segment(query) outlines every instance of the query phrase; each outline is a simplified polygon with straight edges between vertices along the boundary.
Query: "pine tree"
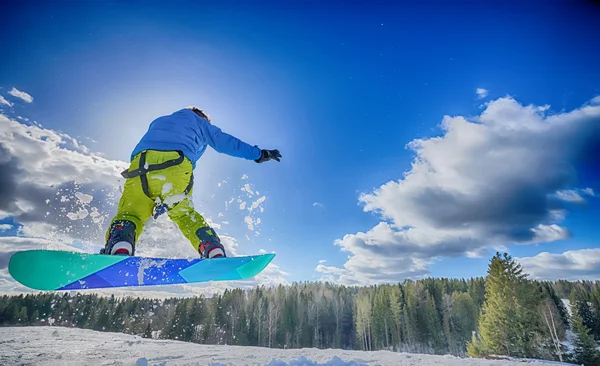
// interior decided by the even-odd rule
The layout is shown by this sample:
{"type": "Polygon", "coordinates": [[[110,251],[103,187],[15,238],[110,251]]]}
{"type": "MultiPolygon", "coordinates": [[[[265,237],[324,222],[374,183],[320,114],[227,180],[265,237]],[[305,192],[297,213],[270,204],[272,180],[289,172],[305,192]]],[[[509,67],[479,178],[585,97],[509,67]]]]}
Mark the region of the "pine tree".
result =
{"type": "Polygon", "coordinates": [[[480,317],[479,329],[481,345],[475,348],[491,354],[525,357],[531,357],[535,347],[532,340],[538,328],[539,316],[534,312],[537,307],[536,297],[529,294],[536,292],[523,273],[521,266],[506,253],[502,256],[498,253],[491,259],[485,284],[486,294],[480,317]]]}
{"type": "Polygon", "coordinates": [[[111,323],[109,329],[110,331],[117,332],[122,332],[124,328],[125,318],[124,313],[123,306],[121,302],[119,302],[116,306],[113,313],[111,317],[111,323]]]}
{"type": "Polygon", "coordinates": [[[149,323],[147,323],[147,325],[143,334],[143,337],[146,338],[152,338],[152,331],[151,324],[149,323]]]}
{"type": "Polygon", "coordinates": [[[597,316],[595,316],[593,309],[593,299],[589,292],[587,292],[583,289],[579,288],[573,290],[570,296],[570,303],[574,305],[579,315],[582,319],[583,325],[590,330],[591,333],[594,338],[598,338],[596,335],[596,330],[598,322],[597,316]]]}
{"type": "Polygon", "coordinates": [[[30,320],[30,323],[35,325],[36,324],[38,323],[39,319],[39,312],[37,308],[36,308],[33,313],[30,320]]]}
{"type": "Polygon", "coordinates": [[[442,326],[439,319],[438,312],[435,305],[435,299],[429,291],[426,297],[425,308],[424,307],[425,312],[424,317],[427,330],[429,345],[433,352],[438,354],[443,352],[444,348],[443,335],[442,326]]]}
{"type": "Polygon", "coordinates": [[[401,285],[397,286],[392,286],[390,293],[390,309],[393,321],[394,326],[393,341],[394,351],[403,342],[402,335],[402,327],[403,323],[402,319],[403,299],[401,285]]]}
{"type": "Polygon", "coordinates": [[[575,335],[574,346],[573,362],[586,366],[595,366],[600,365],[600,354],[597,348],[597,345],[593,337],[589,328],[584,325],[583,319],[580,315],[576,304],[571,304],[572,311],[572,315],[571,319],[572,323],[572,329],[575,335]]]}
{"type": "Polygon", "coordinates": [[[16,313],[16,320],[21,324],[26,324],[28,321],[27,312],[27,308],[24,306],[22,306],[19,312],[16,313]]]}

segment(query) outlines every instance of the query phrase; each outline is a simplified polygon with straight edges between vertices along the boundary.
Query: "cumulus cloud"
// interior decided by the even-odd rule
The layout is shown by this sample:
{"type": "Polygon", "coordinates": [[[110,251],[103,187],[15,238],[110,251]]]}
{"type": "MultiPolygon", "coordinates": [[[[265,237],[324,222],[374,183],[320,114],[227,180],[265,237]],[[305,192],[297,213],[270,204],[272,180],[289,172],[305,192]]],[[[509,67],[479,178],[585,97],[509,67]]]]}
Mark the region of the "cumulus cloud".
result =
{"type": "Polygon", "coordinates": [[[559,279],[572,280],[596,280],[600,279],[600,248],[594,248],[592,249],[586,249],[567,251],[563,253],[553,254],[547,252],[543,252],[531,257],[527,257],[515,258],[523,267],[525,271],[534,279],[555,281],[559,279]]]}
{"type": "MultiPolygon", "coordinates": [[[[92,152],[78,141],[66,134],[44,128],[38,124],[25,124],[0,113],[0,217],[11,217],[20,224],[19,236],[9,237],[0,237],[0,264],[6,265],[8,259],[14,251],[36,248],[56,248],[97,252],[103,244],[105,232],[109,221],[115,213],[123,182],[120,172],[128,166],[127,162],[110,160],[92,152]]],[[[184,257],[198,257],[193,248],[166,214],[155,220],[151,219],[140,237],[137,253],[141,256],[184,257]]],[[[213,292],[223,290],[232,283],[211,284],[169,287],[161,290],[151,289],[127,289],[127,293],[162,293],[166,296],[186,295],[188,290],[193,294],[213,292]]],[[[252,280],[235,282],[242,287],[258,284],[277,284],[286,282],[286,273],[271,263],[266,270],[252,280]]],[[[220,235],[229,255],[241,255],[236,238],[220,235]]],[[[218,230],[220,226],[206,217],[209,223],[218,230]]],[[[103,290],[103,293],[120,293],[119,290],[103,290]]],[[[1,287],[0,292],[5,292],[9,287],[1,287]]],[[[16,285],[10,289],[25,289],[16,285]]]]}
{"type": "Polygon", "coordinates": [[[563,201],[575,203],[585,202],[584,198],[583,198],[577,190],[571,190],[563,190],[556,192],[556,196],[560,199],[565,200],[563,201]]]}
{"type": "Polygon", "coordinates": [[[477,88],[476,91],[476,93],[479,99],[481,99],[485,98],[488,95],[489,91],[483,88],[477,88]]]}
{"type": "Polygon", "coordinates": [[[9,92],[11,95],[20,99],[21,99],[27,103],[29,103],[33,102],[33,97],[27,93],[19,90],[13,87],[9,92]]]}
{"type": "Polygon", "coordinates": [[[487,103],[481,115],[470,119],[461,116],[443,117],[441,136],[414,140],[407,145],[416,155],[409,170],[398,180],[388,182],[370,192],[361,194],[359,200],[365,211],[378,215],[383,221],[366,232],[346,235],[334,243],[350,255],[343,268],[321,266],[317,268],[325,277],[344,283],[373,283],[399,280],[427,275],[429,265],[439,257],[480,256],[489,248],[501,248],[509,244],[535,244],[564,239],[570,236],[569,229],[560,225],[570,203],[584,199],[574,185],[578,182],[577,166],[583,161],[598,168],[600,156],[590,153],[600,142],[600,107],[589,103],[576,110],[548,115],[548,107],[524,106],[509,96],[487,103]]]}
{"type": "Polygon", "coordinates": [[[7,100],[2,96],[0,96],[0,105],[8,105],[9,107],[13,105],[13,103],[12,103],[7,100]]]}
{"type": "Polygon", "coordinates": [[[5,231],[9,230],[13,228],[13,225],[7,224],[0,224],[0,231],[5,231]]]}
{"type": "Polygon", "coordinates": [[[34,125],[27,125],[0,114],[0,192],[0,210],[18,222],[33,225],[48,224],[53,229],[48,233],[48,227],[44,227],[44,235],[55,235],[88,242],[98,242],[102,240],[105,223],[114,213],[114,206],[121,181],[120,172],[127,167],[127,163],[109,160],[90,152],[76,140],[66,135],[34,125]]]}

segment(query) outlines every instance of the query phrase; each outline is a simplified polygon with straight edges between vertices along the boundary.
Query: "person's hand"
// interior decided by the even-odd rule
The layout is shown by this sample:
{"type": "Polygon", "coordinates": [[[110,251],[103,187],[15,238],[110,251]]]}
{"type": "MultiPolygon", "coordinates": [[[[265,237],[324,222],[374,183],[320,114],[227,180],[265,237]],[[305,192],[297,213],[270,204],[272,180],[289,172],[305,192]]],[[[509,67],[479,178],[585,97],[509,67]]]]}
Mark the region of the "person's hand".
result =
{"type": "Polygon", "coordinates": [[[270,160],[274,160],[280,163],[280,159],[282,156],[278,150],[268,150],[262,149],[261,152],[261,156],[260,158],[255,160],[255,162],[260,163],[262,163],[270,160]]]}

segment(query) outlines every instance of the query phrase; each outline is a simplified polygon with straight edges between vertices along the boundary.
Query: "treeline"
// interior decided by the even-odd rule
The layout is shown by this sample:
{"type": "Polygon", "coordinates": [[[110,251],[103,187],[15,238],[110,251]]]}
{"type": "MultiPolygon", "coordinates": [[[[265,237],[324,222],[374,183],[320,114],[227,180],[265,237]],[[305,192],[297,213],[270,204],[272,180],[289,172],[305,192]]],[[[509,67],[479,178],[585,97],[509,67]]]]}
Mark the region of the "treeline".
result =
{"type": "Polygon", "coordinates": [[[466,344],[477,324],[478,311],[484,300],[484,278],[466,280],[432,279],[409,281],[396,285],[384,285],[358,288],[333,285],[328,283],[301,283],[273,288],[258,287],[250,290],[226,290],[223,294],[207,297],[158,299],[101,297],[94,295],[47,293],[0,297],[0,324],[52,325],[69,326],[105,331],[122,332],[156,338],[173,339],[208,344],[222,344],[293,348],[309,347],[371,350],[386,349],[416,352],[465,354],[466,344]]]}
{"type": "Polygon", "coordinates": [[[522,274],[519,266],[509,257],[497,255],[491,260],[487,278],[459,279],[433,278],[396,284],[365,287],[349,287],[317,282],[267,288],[261,286],[249,290],[233,289],[212,297],[158,299],[101,297],[94,295],[47,293],[0,297],[0,325],[56,325],[135,334],[150,338],[173,339],[206,344],[220,344],[292,348],[308,347],[371,350],[388,349],[398,351],[482,357],[501,355],[559,360],[577,360],[575,353],[589,352],[589,360],[595,360],[595,353],[589,350],[600,337],[600,287],[598,282],[548,282],[530,281],[522,274]],[[573,349],[564,346],[572,323],[575,332],[573,349]],[[566,309],[560,299],[568,293],[573,309],[566,309]]]}

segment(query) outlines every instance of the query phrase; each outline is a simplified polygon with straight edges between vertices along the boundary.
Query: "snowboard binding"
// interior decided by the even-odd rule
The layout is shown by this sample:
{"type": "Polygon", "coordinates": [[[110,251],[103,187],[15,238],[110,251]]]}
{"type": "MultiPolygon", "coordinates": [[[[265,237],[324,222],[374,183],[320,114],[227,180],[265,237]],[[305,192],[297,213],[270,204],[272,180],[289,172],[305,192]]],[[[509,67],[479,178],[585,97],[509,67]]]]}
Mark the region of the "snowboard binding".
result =
{"type": "Polygon", "coordinates": [[[110,228],[108,239],[105,247],[100,250],[100,254],[115,255],[124,255],[133,256],[135,252],[135,225],[133,222],[124,220],[118,220],[113,222],[110,228]]]}
{"type": "Polygon", "coordinates": [[[200,240],[198,251],[202,258],[211,258],[226,257],[224,246],[220,243],[220,239],[212,228],[207,226],[201,228],[196,231],[196,235],[200,240]]]}

